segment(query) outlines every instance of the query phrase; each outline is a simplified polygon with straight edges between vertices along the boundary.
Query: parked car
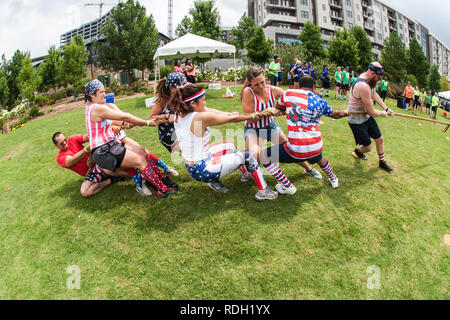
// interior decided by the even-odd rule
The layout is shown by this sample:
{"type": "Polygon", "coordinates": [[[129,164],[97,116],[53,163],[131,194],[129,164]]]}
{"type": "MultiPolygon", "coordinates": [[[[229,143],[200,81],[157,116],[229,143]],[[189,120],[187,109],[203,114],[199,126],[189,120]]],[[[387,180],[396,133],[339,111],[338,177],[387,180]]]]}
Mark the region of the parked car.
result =
{"type": "Polygon", "coordinates": [[[441,106],[445,111],[450,112],[450,101],[448,100],[442,99],[441,104],[441,106]]]}

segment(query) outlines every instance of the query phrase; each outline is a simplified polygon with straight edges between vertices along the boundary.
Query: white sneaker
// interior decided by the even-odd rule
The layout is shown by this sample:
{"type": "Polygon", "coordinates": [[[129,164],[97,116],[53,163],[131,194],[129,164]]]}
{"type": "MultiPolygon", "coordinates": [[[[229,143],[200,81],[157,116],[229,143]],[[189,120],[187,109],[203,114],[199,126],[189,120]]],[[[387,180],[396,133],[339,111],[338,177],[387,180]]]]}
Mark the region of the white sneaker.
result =
{"type": "Polygon", "coordinates": [[[337,178],[334,180],[329,179],[330,182],[333,189],[338,188],[339,184],[339,179],[337,178]]]}
{"type": "Polygon", "coordinates": [[[173,176],[179,176],[179,174],[174,168],[170,167],[168,167],[168,169],[163,172],[167,175],[169,174],[173,176]]]}
{"type": "Polygon", "coordinates": [[[251,180],[252,178],[251,174],[247,172],[245,174],[241,174],[240,182],[241,181],[243,183],[245,183],[251,180]]]}
{"type": "Polygon", "coordinates": [[[308,172],[305,168],[304,173],[307,175],[313,178],[320,179],[318,180],[322,179],[322,176],[320,172],[314,168],[312,168],[311,172],[308,172]]]}
{"type": "Polygon", "coordinates": [[[295,194],[297,191],[296,187],[292,184],[291,185],[289,188],[286,188],[282,183],[278,183],[275,188],[279,194],[295,194]]]}
{"type": "Polygon", "coordinates": [[[140,195],[145,197],[153,195],[152,194],[152,193],[145,184],[142,184],[142,188],[136,187],[136,190],[140,195]]]}
{"type": "Polygon", "coordinates": [[[268,187],[264,190],[259,190],[255,195],[255,200],[261,202],[262,202],[265,200],[273,200],[277,199],[278,195],[278,193],[272,190],[268,187]]]}

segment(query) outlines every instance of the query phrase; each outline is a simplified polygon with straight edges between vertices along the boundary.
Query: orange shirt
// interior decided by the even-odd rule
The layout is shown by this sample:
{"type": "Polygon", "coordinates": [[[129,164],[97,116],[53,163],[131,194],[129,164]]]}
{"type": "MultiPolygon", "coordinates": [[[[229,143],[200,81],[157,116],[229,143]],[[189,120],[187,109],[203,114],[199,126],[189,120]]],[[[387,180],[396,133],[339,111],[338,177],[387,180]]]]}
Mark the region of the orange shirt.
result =
{"type": "Polygon", "coordinates": [[[411,86],[407,86],[405,89],[404,93],[405,97],[410,99],[411,98],[412,98],[414,92],[414,88],[411,86]]]}

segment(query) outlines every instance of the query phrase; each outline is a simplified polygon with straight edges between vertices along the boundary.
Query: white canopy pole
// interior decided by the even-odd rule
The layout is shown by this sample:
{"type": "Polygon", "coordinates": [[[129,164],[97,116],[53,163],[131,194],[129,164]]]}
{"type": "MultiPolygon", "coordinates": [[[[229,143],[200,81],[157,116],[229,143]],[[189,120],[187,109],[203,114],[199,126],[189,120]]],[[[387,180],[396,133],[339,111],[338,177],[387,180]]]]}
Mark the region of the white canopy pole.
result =
{"type": "Polygon", "coordinates": [[[237,83],[236,68],[236,53],[232,54],[234,55],[234,72],[235,86],[234,90],[235,96],[236,98],[237,92],[237,83]]]}

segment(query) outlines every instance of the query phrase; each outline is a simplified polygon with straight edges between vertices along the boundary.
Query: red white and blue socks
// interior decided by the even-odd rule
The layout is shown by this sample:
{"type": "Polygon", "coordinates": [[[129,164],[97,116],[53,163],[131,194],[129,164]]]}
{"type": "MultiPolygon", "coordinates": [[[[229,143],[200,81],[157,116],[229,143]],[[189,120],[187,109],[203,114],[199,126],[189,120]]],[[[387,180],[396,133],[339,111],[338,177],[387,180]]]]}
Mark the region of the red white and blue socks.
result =
{"type": "Polygon", "coordinates": [[[323,166],[324,167],[320,166],[322,170],[326,173],[328,177],[331,181],[335,181],[337,178],[333,171],[333,170],[329,162],[327,161],[325,165],[323,166]]]}
{"type": "Polygon", "coordinates": [[[270,163],[263,166],[268,170],[268,171],[275,179],[281,183],[282,183],[285,188],[289,188],[293,185],[292,184],[285,174],[283,172],[279,166],[278,163],[270,163]]]}

